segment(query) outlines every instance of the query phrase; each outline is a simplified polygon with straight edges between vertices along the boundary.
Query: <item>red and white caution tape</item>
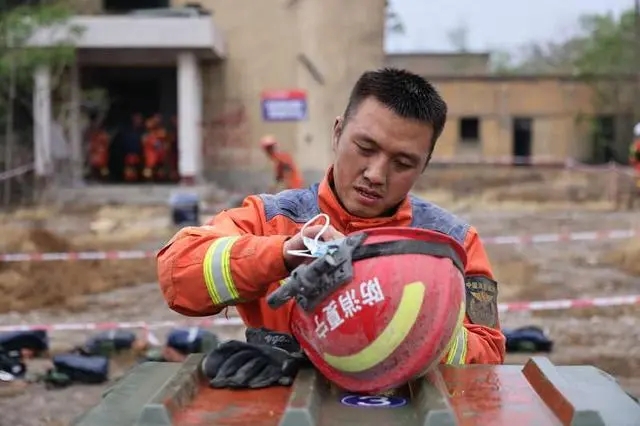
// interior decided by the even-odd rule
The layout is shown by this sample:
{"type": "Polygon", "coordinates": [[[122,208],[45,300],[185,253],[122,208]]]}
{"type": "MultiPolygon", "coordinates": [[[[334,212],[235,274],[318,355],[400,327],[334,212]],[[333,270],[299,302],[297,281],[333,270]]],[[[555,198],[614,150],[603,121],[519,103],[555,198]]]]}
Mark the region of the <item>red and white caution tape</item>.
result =
{"type": "Polygon", "coordinates": [[[245,325],[240,317],[230,317],[228,318],[210,318],[198,320],[186,321],[156,321],[106,322],[84,323],[39,324],[25,325],[8,325],[0,326],[0,332],[42,330],[53,332],[58,331],[100,331],[118,329],[143,329],[147,330],[177,327],[194,326],[199,326],[203,327],[212,326],[232,326],[245,325]]]}
{"type": "Polygon", "coordinates": [[[88,260],[124,260],[154,258],[158,251],[149,251],[135,250],[125,251],[121,250],[119,251],[94,251],[72,252],[25,253],[12,253],[0,254],[0,262],[26,262],[49,261],[65,261],[88,260]]]}
{"type": "Polygon", "coordinates": [[[534,311],[557,310],[567,310],[583,308],[620,306],[631,305],[636,305],[640,304],[640,294],[632,295],[605,297],[574,299],[563,299],[544,301],[520,302],[513,302],[502,304],[498,307],[500,312],[534,311]]]}
{"type": "Polygon", "coordinates": [[[580,232],[572,232],[548,234],[525,235],[521,236],[516,235],[512,236],[502,236],[482,238],[483,242],[488,245],[520,245],[546,243],[552,243],[578,241],[613,240],[633,238],[640,235],[640,230],[629,229],[627,230],[607,230],[580,232]]]}
{"type": "MultiPolygon", "coordinates": [[[[628,239],[640,236],[640,230],[628,229],[630,230],[613,230],[548,234],[520,235],[488,237],[482,238],[485,245],[520,245],[580,241],[613,240],[628,239]]],[[[0,254],[0,262],[23,262],[56,261],[99,260],[126,260],[155,258],[157,251],[130,250],[126,251],[94,251],[72,252],[26,253],[10,253],[0,254]]]]}
{"type": "MultiPolygon", "coordinates": [[[[198,320],[176,321],[156,321],[150,322],[144,321],[122,322],[76,323],[26,325],[8,325],[0,326],[0,332],[26,331],[33,330],[44,330],[52,332],[59,331],[99,331],[117,329],[138,329],[149,330],[166,328],[196,326],[206,327],[211,326],[243,326],[244,324],[240,317],[230,317],[228,318],[210,318],[198,320]]],[[[640,294],[634,295],[577,299],[564,299],[544,301],[520,302],[512,302],[499,304],[498,308],[500,312],[512,312],[558,310],[569,310],[583,308],[640,305],[640,294]]]]}

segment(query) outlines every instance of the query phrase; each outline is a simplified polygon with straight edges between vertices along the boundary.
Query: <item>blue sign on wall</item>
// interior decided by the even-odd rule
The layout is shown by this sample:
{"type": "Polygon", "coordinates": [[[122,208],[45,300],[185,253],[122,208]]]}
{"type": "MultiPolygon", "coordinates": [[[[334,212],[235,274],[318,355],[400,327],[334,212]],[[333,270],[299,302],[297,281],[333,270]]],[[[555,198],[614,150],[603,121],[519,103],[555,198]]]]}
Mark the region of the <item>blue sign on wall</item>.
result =
{"type": "Polygon", "coordinates": [[[406,398],[395,396],[375,396],[353,395],[346,395],[341,398],[340,402],[344,405],[362,408],[397,408],[402,407],[408,404],[408,400],[406,398]]]}
{"type": "Polygon", "coordinates": [[[282,91],[267,91],[263,92],[261,97],[262,115],[264,121],[299,121],[306,120],[308,110],[307,105],[306,92],[299,90],[286,90],[282,91]]]}

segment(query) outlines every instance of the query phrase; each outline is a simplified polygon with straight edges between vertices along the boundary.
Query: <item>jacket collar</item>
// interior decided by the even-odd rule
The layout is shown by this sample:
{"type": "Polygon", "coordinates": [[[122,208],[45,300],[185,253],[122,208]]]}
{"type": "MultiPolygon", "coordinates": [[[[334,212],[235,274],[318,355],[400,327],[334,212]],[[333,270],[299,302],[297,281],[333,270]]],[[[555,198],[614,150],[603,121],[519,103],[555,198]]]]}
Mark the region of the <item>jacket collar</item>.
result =
{"type": "Polygon", "coordinates": [[[406,197],[392,216],[372,218],[363,218],[352,215],[344,209],[339,201],[337,196],[332,188],[333,176],[333,166],[331,166],[320,183],[318,189],[318,204],[322,212],[328,214],[331,220],[331,224],[338,230],[344,233],[350,233],[370,228],[386,226],[407,226],[411,223],[412,217],[412,210],[410,200],[408,196],[406,197]]]}

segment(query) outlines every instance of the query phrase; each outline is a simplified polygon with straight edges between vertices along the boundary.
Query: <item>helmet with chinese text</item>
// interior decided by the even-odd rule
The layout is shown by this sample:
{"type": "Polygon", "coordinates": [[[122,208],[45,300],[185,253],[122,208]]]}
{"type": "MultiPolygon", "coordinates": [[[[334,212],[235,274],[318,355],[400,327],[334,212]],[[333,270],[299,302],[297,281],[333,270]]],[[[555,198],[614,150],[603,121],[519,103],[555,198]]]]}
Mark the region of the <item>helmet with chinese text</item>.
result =
{"type": "Polygon", "coordinates": [[[440,362],[451,347],[462,325],[465,313],[464,269],[467,256],[462,246],[447,235],[433,231],[402,227],[387,227],[367,230],[364,242],[353,253],[353,274],[350,281],[328,296],[309,313],[294,303],[291,319],[292,332],[315,367],[329,380],[344,390],[363,393],[378,393],[397,388],[423,375],[432,367],[440,362]]]}

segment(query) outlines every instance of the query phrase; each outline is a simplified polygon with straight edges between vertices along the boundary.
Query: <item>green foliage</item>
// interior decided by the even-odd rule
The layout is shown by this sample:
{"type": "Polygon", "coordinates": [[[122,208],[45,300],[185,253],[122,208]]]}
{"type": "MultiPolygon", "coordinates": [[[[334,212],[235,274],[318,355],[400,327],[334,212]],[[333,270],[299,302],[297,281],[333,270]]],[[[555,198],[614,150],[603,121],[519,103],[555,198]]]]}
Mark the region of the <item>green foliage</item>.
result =
{"type": "Polygon", "coordinates": [[[70,10],[59,4],[46,4],[31,6],[22,6],[7,10],[0,11],[0,111],[5,109],[8,98],[10,75],[14,75],[15,88],[18,99],[29,102],[33,84],[33,74],[36,68],[46,64],[51,70],[53,88],[58,84],[58,78],[62,72],[74,59],[75,52],[74,43],[83,30],[67,23],[71,15],[70,10]],[[50,41],[49,46],[43,47],[36,47],[28,46],[30,40],[39,28],[45,28],[56,29],[52,33],[56,41],[50,41]]]}
{"type": "Polygon", "coordinates": [[[572,75],[583,78],[593,89],[593,110],[611,115],[618,124],[617,128],[626,129],[616,133],[612,142],[610,135],[605,135],[600,120],[590,114],[579,114],[576,118],[576,124],[588,129],[591,136],[588,141],[593,147],[594,156],[600,156],[606,147],[620,153],[624,150],[630,137],[631,128],[628,124],[633,118],[640,119],[640,102],[635,101],[640,98],[640,85],[632,78],[640,73],[640,34],[636,34],[636,13],[634,9],[630,9],[616,16],[610,13],[584,15],[578,20],[579,29],[576,35],[563,40],[547,42],[530,43],[513,52],[497,51],[492,55],[492,63],[494,72],[501,75],[534,74],[572,75]]]}
{"type": "Polygon", "coordinates": [[[565,40],[558,41],[529,43],[523,46],[516,52],[495,51],[492,59],[494,71],[505,74],[565,74],[590,76],[597,75],[615,75],[636,73],[639,64],[636,52],[637,47],[635,33],[635,14],[633,10],[629,10],[617,17],[612,14],[593,14],[580,17],[578,34],[565,40]]]}
{"type": "Polygon", "coordinates": [[[404,35],[406,30],[403,22],[401,18],[393,8],[388,0],[386,3],[386,31],[391,34],[404,35]]]}
{"type": "Polygon", "coordinates": [[[580,74],[595,75],[608,75],[636,73],[638,60],[636,53],[637,45],[635,35],[635,14],[632,9],[615,18],[612,14],[583,16],[580,20],[582,33],[579,37],[580,42],[580,48],[573,59],[574,65],[580,74]]]}

